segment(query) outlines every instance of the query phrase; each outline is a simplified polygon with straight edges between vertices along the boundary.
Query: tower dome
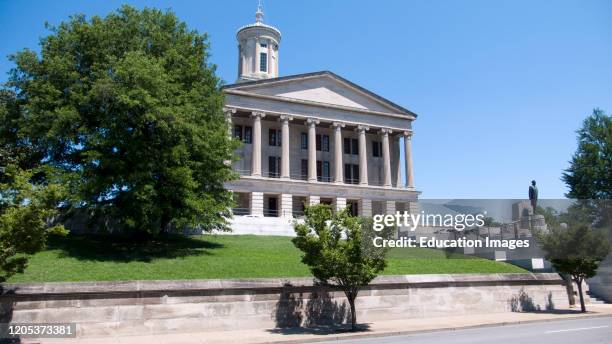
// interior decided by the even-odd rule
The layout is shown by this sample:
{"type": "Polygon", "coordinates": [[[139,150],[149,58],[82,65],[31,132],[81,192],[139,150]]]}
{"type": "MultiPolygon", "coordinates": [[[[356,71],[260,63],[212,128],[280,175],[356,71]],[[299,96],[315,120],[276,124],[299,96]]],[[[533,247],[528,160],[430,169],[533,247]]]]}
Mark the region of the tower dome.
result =
{"type": "Polygon", "coordinates": [[[279,55],[278,51],[281,38],[281,33],[277,28],[263,23],[264,12],[260,1],[256,14],[256,19],[255,23],[241,27],[237,32],[236,36],[238,43],[238,78],[237,82],[241,82],[278,77],[278,59],[279,55]]]}

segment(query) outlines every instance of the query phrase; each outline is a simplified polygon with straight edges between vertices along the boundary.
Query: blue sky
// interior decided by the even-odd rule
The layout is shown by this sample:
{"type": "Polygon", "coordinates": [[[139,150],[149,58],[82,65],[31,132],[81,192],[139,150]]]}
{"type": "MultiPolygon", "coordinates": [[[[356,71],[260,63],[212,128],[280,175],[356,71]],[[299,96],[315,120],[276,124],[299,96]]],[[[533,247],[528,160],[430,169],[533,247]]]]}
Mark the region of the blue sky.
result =
{"type": "MultiPolygon", "coordinates": [[[[277,26],[284,36],[280,46],[280,75],[287,75],[323,70],[330,70],[417,113],[413,146],[416,185],[424,198],[525,198],[529,181],[538,180],[541,198],[560,198],[567,191],[560,177],[576,147],[575,131],[595,106],[612,113],[612,1],[601,0],[569,1],[453,1],[449,0],[395,1],[317,0],[301,1],[265,0],[265,22],[277,26]]],[[[218,65],[218,75],[229,84],[235,81],[237,65],[235,33],[238,27],[253,22],[257,0],[191,1],[18,1],[0,0],[0,82],[7,80],[6,72],[13,66],[5,56],[26,47],[37,50],[39,38],[48,34],[43,23],[57,24],[71,14],[104,15],[126,2],[138,7],[150,6],[172,10],[191,27],[209,33],[212,47],[212,62],[218,65]]]]}

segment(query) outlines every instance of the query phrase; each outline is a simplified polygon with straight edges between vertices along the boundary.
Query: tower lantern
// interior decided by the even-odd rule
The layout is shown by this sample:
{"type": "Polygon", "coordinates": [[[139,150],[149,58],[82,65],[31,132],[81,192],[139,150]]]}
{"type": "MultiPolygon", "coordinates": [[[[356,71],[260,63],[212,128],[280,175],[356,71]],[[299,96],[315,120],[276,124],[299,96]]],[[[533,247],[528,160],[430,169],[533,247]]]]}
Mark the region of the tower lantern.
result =
{"type": "Polygon", "coordinates": [[[238,43],[238,78],[237,82],[241,82],[272,78],[278,77],[279,44],[281,39],[281,33],[277,28],[263,23],[264,15],[261,0],[256,13],[256,19],[255,23],[244,26],[239,29],[236,35],[238,43]]]}

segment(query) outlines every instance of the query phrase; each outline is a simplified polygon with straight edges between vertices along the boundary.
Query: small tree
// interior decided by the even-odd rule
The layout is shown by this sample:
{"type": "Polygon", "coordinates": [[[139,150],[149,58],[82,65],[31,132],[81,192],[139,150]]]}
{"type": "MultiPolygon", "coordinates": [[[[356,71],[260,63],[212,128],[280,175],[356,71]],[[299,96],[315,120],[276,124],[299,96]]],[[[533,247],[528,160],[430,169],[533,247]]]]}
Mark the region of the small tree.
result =
{"type": "Polygon", "coordinates": [[[369,284],[386,265],[384,249],[377,248],[372,245],[372,240],[375,236],[369,219],[350,216],[347,208],[332,215],[331,207],[324,205],[317,205],[305,208],[305,220],[303,224],[295,223],[295,231],[297,235],[292,241],[297,248],[304,252],[302,262],[308,265],[313,275],[321,284],[341,289],[347,297],[351,312],[351,329],[356,330],[356,320],[355,301],[360,289],[369,284]]]}
{"type": "Polygon", "coordinates": [[[546,259],[550,261],[558,273],[570,275],[573,281],[577,284],[578,288],[582,312],[586,312],[582,287],[582,283],[585,279],[590,278],[595,276],[599,263],[604,260],[610,251],[610,245],[605,234],[601,231],[592,230],[588,225],[571,225],[566,228],[558,227],[552,227],[550,231],[538,233],[538,238],[542,248],[546,253],[546,259]]]}
{"type": "Polygon", "coordinates": [[[66,234],[66,231],[63,226],[49,226],[48,221],[56,212],[57,200],[61,198],[61,185],[48,183],[33,183],[33,176],[43,173],[39,170],[22,170],[15,161],[15,156],[8,154],[4,146],[0,151],[0,283],[4,282],[14,274],[23,272],[27,265],[28,260],[27,256],[43,249],[45,245],[48,233],[66,234]]]}

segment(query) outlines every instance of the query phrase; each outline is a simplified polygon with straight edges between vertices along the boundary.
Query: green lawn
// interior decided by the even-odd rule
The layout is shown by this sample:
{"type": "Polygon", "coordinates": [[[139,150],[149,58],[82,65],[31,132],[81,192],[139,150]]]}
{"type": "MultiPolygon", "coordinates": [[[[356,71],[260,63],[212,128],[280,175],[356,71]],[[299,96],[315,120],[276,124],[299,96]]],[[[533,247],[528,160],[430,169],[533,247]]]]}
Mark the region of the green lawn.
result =
{"type": "MultiPolygon", "coordinates": [[[[51,238],[46,250],[33,256],[24,274],[15,275],[8,283],[63,281],[139,280],[241,278],[290,277],[310,276],[308,268],[300,262],[300,252],[294,248],[288,237],[264,236],[223,236],[207,235],[193,238],[176,237],[147,244],[113,240],[103,236],[97,237],[72,236],[51,238]]],[[[444,252],[430,249],[395,249],[389,253],[389,265],[383,274],[481,273],[510,273],[525,272],[525,270],[508,264],[460,255],[447,256],[444,252]]]]}

